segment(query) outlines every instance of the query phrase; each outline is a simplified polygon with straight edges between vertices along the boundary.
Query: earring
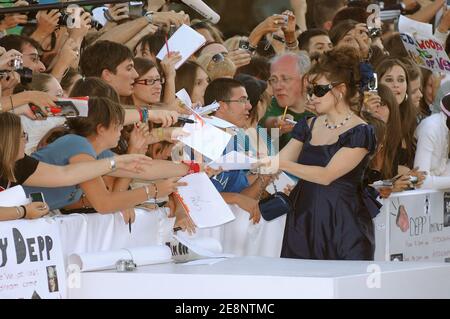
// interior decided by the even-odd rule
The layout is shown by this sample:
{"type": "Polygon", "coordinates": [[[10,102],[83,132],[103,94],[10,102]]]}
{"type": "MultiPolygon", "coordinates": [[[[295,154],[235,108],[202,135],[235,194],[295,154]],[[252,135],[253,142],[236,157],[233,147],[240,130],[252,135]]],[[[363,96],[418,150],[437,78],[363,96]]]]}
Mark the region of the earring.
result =
{"type": "Polygon", "coordinates": [[[404,101],[407,101],[408,99],[408,94],[406,92],[404,101]]]}

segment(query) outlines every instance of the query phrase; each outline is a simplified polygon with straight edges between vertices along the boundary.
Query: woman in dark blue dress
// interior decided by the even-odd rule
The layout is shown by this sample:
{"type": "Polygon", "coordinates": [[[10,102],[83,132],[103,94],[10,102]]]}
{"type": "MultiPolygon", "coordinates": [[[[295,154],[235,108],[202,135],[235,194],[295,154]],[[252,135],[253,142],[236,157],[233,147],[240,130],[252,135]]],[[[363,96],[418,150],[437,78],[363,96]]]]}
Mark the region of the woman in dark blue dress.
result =
{"type": "Polygon", "coordinates": [[[371,156],[376,148],[376,141],[373,129],[351,110],[359,107],[353,103],[357,96],[359,79],[359,59],[356,51],[350,48],[340,48],[326,53],[306,76],[308,81],[307,89],[308,99],[320,116],[301,121],[295,126],[292,139],[279,155],[279,168],[299,177],[300,181],[292,192],[291,197],[294,201],[294,212],[287,217],[282,249],[281,257],[308,259],[356,260],[372,260],[374,253],[374,235],[372,219],[378,212],[379,207],[375,199],[371,198],[362,185],[363,175],[371,156]]]}

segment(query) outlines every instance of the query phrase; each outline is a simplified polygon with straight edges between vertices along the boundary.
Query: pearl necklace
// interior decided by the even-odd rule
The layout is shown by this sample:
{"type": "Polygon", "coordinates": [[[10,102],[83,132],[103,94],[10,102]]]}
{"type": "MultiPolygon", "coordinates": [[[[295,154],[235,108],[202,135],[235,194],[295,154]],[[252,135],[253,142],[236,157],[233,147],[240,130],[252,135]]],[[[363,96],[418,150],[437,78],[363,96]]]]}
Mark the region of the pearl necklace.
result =
{"type": "Polygon", "coordinates": [[[345,125],[346,122],[352,118],[353,112],[349,112],[349,113],[345,119],[340,123],[337,125],[332,125],[328,124],[328,120],[329,119],[325,118],[325,125],[328,129],[333,130],[337,129],[345,125]]]}

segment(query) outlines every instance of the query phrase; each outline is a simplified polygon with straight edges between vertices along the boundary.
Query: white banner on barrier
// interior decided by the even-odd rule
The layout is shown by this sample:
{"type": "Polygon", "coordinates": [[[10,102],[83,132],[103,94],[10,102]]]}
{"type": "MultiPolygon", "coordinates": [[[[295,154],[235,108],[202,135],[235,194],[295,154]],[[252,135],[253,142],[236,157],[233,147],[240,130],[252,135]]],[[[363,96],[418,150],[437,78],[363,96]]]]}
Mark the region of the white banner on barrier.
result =
{"type": "Polygon", "coordinates": [[[446,193],[433,191],[428,192],[424,191],[416,191],[412,192],[406,192],[400,196],[392,196],[387,200],[385,200],[385,211],[388,215],[387,223],[388,249],[388,253],[386,257],[391,260],[410,261],[450,261],[450,193],[446,193]]]}
{"type": "Polygon", "coordinates": [[[57,224],[48,218],[30,221],[13,221],[0,223],[0,299],[10,298],[31,299],[54,299],[66,297],[66,286],[65,273],[61,248],[58,228],[57,224]]]}

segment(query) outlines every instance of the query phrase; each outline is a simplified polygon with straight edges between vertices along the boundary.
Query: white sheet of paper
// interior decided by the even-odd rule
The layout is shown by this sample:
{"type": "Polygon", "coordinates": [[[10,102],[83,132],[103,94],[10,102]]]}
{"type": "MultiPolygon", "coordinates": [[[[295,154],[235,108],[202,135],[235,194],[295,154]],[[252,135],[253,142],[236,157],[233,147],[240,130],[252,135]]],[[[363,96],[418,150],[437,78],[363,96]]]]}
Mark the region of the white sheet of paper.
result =
{"type": "Polygon", "coordinates": [[[248,170],[252,168],[252,164],[254,164],[258,161],[256,159],[249,157],[242,153],[234,151],[232,151],[212,162],[207,165],[214,169],[219,169],[220,166],[224,171],[237,170],[248,170]]]}
{"type": "Polygon", "coordinates": [[[201,107],[197,109],[196,108],[196,112],[200,115],[206,115],[213,112],[217,111],[217,110],[220,106],[221,105],[217,102],[214,102],[206,106],[201,107]]]}
{"type": "Polygon", "coordinates": [[[432,36],[433,34],[433,29],[431,24],[427,23],[423,23],[409,18],[405,16],[401,15],[399,21],[398,26],[400,34],[401,33],[408,33],[412,34],[416,33],[423,36],[432,36]]]}
{"type": "Polygon", "coordinates": [[[208,177],[205,173],[196,173],[185,176],[178,181],[185,182],[189,185],[178,187],[178,192],[189,211],[190,216],[195,224],[200,228],[213,227],[221,225],[233,220],[235,218],[233,213],[225,202],[222,197],[208,177]]]}
{"type": "Polygon", "coordinates": [[[90,253],[75,254],[69,255],[69,264],[76,264],[80,267],[81,271],[91,271],[100,270],[115,269],[116,262],[121,259],[133,259],[137,266],[172,262],[172,258],[170,248],[165,245],[157,245],[153,246],[137,247],[111,251],[94,252],[90,253]]]}
{"type": "Polygon", "coordinates": [[[235,125],[229,122],[214,116],[208,117],[210,118],[203,117],[204,121],[209,124],[215,126],[219,128],[224,128],[224,129],[232,127],[236,127],[235,125]]]}
{"type": "Polygon", "coordinates": [[[79,113],[79,117],[88,117],[88,102],[89,98],[87,97],[75,97],[71,98],[58,98],[58,101],[69,101],[73,103],[77,109],[79,113]]]}
{"type": "MultiPolygon", "coordinates": [[[[198,32],[188,26],[183,24],[183,25],[179,27],[175,33],[169,38],[168,43],[169,51],[173,52],[178,51],[182,57],[181,61],[180,61],[175,65],[175,69],[177,69],[194,53],[205,43],[206,43],[206,39],[198,32]]],[[[157,55],[158,60],[162,60],[167,54],[167,48],[165,44],[161,49],[157,55]]]]}
{"type": "MultiPolygon", "coordinates": [[[[288,185],[293,186],[291,187],[295,186],[295,181],[290,178],[286,173],[282,172],[281,172],[277,180],[274,181],[274,183],[278,191],[282,192],[288,185]]],[[[272,183],[267,186],[266,191],[271,194],[274,194],[275,192],[275,188],[274,188],[272,183]]]]}
{"type": "Polygon", "coordinates": [[[214,160],[220,157],[228,144],[232,136],[229,134],[211,125],[206,123],[203,125],[198,122],[194,124],[186,124],[183,126],[183,130],[190,134],[188,136],[184,136],[178,137],[178,140],[202,154],[208,157],[209,159],[214,160]]]}
{"type": "Polygon", "coordinates": [[[7,189],[1,192],[0,193],[0,206],[5,207],[10,207],[15,206],[26,205],[30,203],[30,199],[26,196],[25,192],[22,186],[18,185],[7,189]]]}
{"type": "Polygon", "coordinates": [[[187,106],[191,108],[192,106],[192,102],[190,97],[186,90],[183,88],[175,94],[177,98],[187,106]]]}

